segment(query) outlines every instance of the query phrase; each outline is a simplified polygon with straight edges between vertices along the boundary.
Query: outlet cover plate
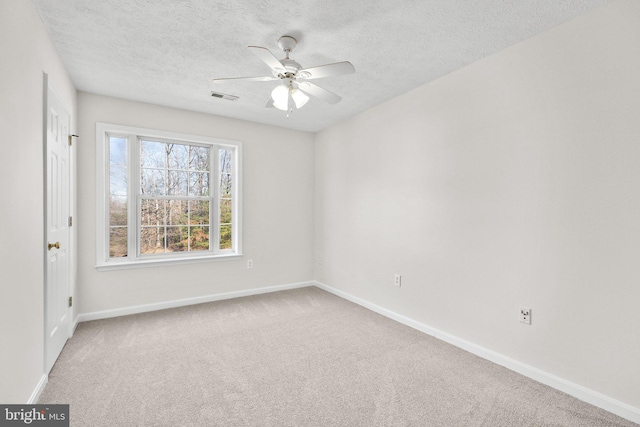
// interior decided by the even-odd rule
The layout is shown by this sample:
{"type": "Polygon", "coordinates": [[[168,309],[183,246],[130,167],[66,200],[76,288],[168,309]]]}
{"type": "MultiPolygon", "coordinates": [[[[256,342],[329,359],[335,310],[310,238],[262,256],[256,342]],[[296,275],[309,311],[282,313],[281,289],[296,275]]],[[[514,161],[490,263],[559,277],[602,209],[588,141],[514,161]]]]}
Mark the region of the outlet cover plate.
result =
{"type": "Polygon", "coordinates": [[[394,277],[394,285],[398,287],[401,287],[401,275],[399,274],[395,274],[394,277]]]}

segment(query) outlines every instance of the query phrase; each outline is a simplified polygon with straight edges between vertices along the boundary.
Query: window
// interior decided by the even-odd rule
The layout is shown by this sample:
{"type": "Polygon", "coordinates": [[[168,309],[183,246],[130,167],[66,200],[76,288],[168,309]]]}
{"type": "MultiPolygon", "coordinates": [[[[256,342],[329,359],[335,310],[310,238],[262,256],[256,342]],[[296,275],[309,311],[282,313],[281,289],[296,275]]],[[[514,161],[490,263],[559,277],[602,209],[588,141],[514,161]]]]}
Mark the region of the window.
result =
{"type": "Polygon", "coordinates": [[[240,185],[241,143],[234,141],[108,124],[97,123],[97,182],[98,188],[97,225],[97,268],[142,266],[156,263],[188,261],[217,258],[226,259],[239,256],[240,252],[240,185]]]}

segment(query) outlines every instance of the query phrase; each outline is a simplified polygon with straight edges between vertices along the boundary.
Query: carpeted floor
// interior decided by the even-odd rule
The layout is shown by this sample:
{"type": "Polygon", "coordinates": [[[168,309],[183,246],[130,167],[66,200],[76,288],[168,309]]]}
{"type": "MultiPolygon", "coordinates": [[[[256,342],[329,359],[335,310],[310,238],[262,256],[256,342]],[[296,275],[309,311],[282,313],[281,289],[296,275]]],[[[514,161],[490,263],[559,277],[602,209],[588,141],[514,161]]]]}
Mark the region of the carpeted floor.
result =
{"type": "Polygon", "coordinates": [[[637,425],[316,288],[312,287],[135,315],[81,323],[54,367],[39,403],[70,403],[71,426],[473,426],[632,426],[637,425]]]}

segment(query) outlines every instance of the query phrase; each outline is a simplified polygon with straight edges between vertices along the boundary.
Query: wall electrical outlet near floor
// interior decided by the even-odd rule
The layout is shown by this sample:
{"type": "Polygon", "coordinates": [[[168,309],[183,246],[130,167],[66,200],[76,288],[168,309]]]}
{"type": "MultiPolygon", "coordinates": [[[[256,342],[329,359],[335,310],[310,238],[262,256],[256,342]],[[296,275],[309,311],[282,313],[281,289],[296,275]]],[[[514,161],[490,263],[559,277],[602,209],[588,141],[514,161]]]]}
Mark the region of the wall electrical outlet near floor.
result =
{"type": "Polygon", "coordinates": [[[529,308],[520,308],[520,322],[526,324],[531,325],[531,309],[529,308]]]}

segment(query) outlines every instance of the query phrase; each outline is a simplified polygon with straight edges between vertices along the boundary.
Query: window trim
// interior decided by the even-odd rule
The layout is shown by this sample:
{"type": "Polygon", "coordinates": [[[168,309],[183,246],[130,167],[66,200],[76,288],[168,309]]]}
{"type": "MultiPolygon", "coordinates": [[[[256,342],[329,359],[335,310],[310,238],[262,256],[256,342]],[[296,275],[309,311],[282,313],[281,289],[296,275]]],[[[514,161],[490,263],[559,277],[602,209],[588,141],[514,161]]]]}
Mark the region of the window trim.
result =
{"type": "MultiPolygon", "coordinates": [[[[106,123],[96,122],[96,267],[99,271],[115,269],[148,267],[162,265],[241,259],[243,255],[242,250],[242,142],[218,138],[106,123]],[[218,253],[210,252],[184,252],[168,255],[138,257],[137,252],[132,256],[113,258],[109,257],[109,173],[109,135],[122,135],[128,139],[127,150],[128,162],[138,157],[135,152],[140,143],[140,139],[149,138],[209,146],[224,146],[233,147],[235,151],[235,163],[234,184],[232,188],[232,198],[234,202],[234,208],[232,212],[232,222],[235,226],[232,236],[232,246],[235,250],[225,250],[218,253]]],[[[137,205],[140,201],[137,192],[139,185],[135,185],[135,179],[128,179],[127,188],[127,221],[129,229],[132,223],[135,228],[134,232],[128,232],[128,246],[137,248],[138,242],[137,234],[139,226],[137,219],[137,205]]],[[[127,171],[129,177],[138,177],[140,173],[138,164],[128,163],[127,171]]],[[[218,212],[219,192],[218,188],[213,194],[214,208],[218,212]]],[[[210,173],[217,177],[219,170],[217,163],[210,173]]],[[[215,164],[212,157],[211,164],[215,164]]],[[[218,153],[214,155],[217,160],[218,153]]],[[[216,230],[216,236],[220,230],[216,230]]]]}

